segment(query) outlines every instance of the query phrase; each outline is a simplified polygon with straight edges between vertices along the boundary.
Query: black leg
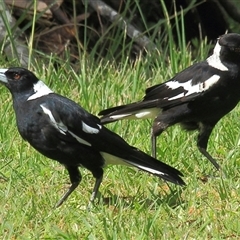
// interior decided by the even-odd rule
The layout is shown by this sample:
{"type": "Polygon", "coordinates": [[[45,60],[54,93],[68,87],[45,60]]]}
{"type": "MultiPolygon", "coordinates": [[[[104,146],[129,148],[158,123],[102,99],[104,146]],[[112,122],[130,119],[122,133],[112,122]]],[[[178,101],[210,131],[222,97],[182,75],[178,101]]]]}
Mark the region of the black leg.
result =
{"type": "Polygon", "coordinates": [[[167,129],[170,125],[171,124],[164,123],[162,119],[162,115],[161,115],[157,117],[156,117],[153,123],[152,129],[151,132],[151,137],[152,153],[152,157],[156,158],[157,138],[157,136],[161,135],[162,132],[167,129]]]}
{"type": "Polygon", "coordinates": [[[87,209],[88,207],[88,211],[90,209],[92,204],[96,197],[99,190],[99,188],[101,184],[103,177],[103,175],[101,175],[98,179],[97,177],[95,183],[92,194],[91,195],[89,203],[87,209]]]}
{"type": "Polygon", "coordinates": [[[152,157],[155,158],[156,158],[156,137],[152,132],[151,134],[151,146],[152,150],[151,148],[152,152],[152,157]]]}
{"type": "Polygon", "coordinates": [[[221,168],[219,164],[216,161],[207,151],[207,146],[209,138],[215,124],[210,126],[211,125],[208,125],[200,124],[200,131],[198,136],[197,145],[199,150],[214,166],[217,170],[220,170],[221,168]]]}
{"type": "Polygon", "coordinates": [[[55,206],[56,208],[62,205],[63,202],[66,201],[70,194],[76,189],[79,184],[81,180],[81,175],[77,166],[65,166],[68,171],[71,183],[71,185],[68,190],[61,198],[57,203],[55,206]]]}

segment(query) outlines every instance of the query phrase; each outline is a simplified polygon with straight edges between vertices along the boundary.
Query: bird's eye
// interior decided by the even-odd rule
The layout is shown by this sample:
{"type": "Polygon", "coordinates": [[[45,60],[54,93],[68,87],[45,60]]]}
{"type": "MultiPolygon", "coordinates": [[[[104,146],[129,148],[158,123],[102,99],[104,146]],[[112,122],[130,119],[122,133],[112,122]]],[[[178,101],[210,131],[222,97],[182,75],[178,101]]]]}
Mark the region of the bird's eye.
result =
{"type": "Polygon", "coordinates": [[[13,76],[14,80],[19,80],[21,76],[19,75],[21,74],[16,73],[15,72],[13,76]]]}

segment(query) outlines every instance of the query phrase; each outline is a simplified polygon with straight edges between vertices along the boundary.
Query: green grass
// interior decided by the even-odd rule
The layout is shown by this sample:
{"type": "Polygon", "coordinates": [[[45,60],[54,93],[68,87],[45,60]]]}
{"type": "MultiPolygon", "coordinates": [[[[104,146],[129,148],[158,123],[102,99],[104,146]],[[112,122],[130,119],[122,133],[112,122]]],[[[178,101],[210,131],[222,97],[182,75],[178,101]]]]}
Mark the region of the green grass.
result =
{"type": "MultiPolygon", "coordinates": [[[[91,212],[85,210],[94,184],[94,180],[90,172],[85,169],[81,169],[83,180],[77,189],[61,207],[57,209],[52,208],[69,186],[68,174],[60,164],[42,156],[21,139],[17,131],[10,93],[5,87],[0,86],[0,235],[2,239],[127,239],[240,239],[240,231],[239,215],[240,209],[240,137],[239,128],[240,110],[239,106],[218,123],[211,136],[208,149],[221,165],[226,173],[226,177],[222,177],[220,173],[215,172],[212,165],[198,151],[196,145],[196,133],[188,133],[183,131],[177,126],[170,128],[158,138],[158,158],[180,170],[184,173],[187,186],[183,188],[171,184],[167,184],[158,178],[132,168],[121,166],[111,166],[106,168],[99,198],[91,212]],[[204,181],[207,174],[214,176],[204,181]],[[2,175],[7,176],[7,181],[3,180],[2,175]]],[[[80,72],[73,71],[68,61],[60,61],[58,70],[54,68],[55,57],[34,59],[30,50],[31,59],[29,63],[30,69],[56,92],[68,97],[82,105],[85,109],[94,114],[107,107],[128,103],[142,98],[146,88],[169,79],[177,72],[206,57],[209,49],[205,40],[201,39],[201,45],[196,39],[194,53],[198,58],[193,59],[193,53],[184,40],[184,23],[174,26],[177,28],[179,44],[178,48],[172,41],[171,26],[165,21],[167,31],[160,42],[156,43],[161,50],[161,43],[169,43],[163,50],[140,57],[135,63],[130,63],[129,59],[122,53],[121,62],[116,63],[104,60],[96,62],[92,59],[93,54],[80,56],[79,66],[75,66],[80,72]]],[[[126,121],[108,124],[108,128],[119,134],[129,143],[150,154],[150,134],[151,121],[126,121]]],[[[5,62],[1,57],[1,67],[7,67],[14,64],[5,62]]],[[[116,46],[114,46],[107,59],[112,59],[112,53],[116,46]]],[[[117,37],[117,45],[122,41],[117,37]]]]}
{"type": "MultiPolygon", "coordinates": [[[[86,169],[81,170],[83,179],[79,187],[59,209],[53,209],[54,205],[67,188],[69,183],[68,174],[61,165],[40,155],[21,139],[16,129],[15,120],[10,94],[5,88],[1,86],[0,131],[0,172],[7,176],[8,181],[0,180],[0,233],[3,239],[238,239],[240,235],[239,210],[240,202],[240,187],[239,172],[240,160],[239,107],[219,122],[212,135],[209,144],[209,150],[218,160],[226,172],[227,177],[223,179],[219,173],[215,173],[210,163],[196,150],[196,134],[183,132],[176,126],[172,127],[158,139],[158,158],[171,165],[176,167],[184,173],[187,186],[183,188],[172,185],[168,185],[156,177],[136,170],[121,166],[112,166],[105,169],[104,179],[100,189],[101,195],[90,213],[85,210],[94,182],[92,175],[86,169]],[[206,174],[215,175],[205,183],[199,179],[206,174]]],[[[85,63],[85,73],[78,74],[71,70],[63,68],[55,70],[49,65],[31,69],[54,90],[76,101],[93,114],[106,107],[141,99],[146,87],[165,80],[173,73],[165,66],[149,69],[149,63],[142,58],[132,67],[123,66],[117,67],[108,63],[102,63],[90,67],[85,63]],[[146,74],[150,75],[151,71],[151,78],[146,78],[146,74]]],[[[131,144],[149,153],[150,147],[149,133],[150,129],[150,121],[121,121],[107,126],[123,137],[131,144]]]]}

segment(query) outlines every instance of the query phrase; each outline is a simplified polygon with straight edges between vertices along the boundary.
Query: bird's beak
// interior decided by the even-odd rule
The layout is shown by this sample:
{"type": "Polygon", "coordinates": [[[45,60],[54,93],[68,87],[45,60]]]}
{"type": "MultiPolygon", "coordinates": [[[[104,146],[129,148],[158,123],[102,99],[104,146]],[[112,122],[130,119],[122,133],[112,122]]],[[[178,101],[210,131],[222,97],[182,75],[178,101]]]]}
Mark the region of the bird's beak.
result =
{"type": "Polygon", "coordinates": [[[8,80],[5,74],[5,72],[9,69],[0,69],[0,82],[4,83],[8,83],[8,80]]]}

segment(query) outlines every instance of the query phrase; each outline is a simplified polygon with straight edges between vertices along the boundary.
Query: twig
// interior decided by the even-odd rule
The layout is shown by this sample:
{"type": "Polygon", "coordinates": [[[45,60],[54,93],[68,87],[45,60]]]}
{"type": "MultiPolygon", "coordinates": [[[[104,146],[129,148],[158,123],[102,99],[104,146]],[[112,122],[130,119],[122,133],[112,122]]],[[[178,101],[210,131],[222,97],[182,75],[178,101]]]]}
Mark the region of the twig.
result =
{"type": "Polygon", "coordinates": [[[117,12],[102,1],[100,0],[89,0],[84,3],[87,3],[96,11],[101,15],[107,17],[112,22],[117,22],[120,27],[124,30],[126,30],[127,35],[132,38],[135,42],[143,48],[147,50],[151,50],[156,49],[155,45],[151,40],[138,30],[126,20],[118,13],[117,12]]]}
{"type": "Polygon", "coordinates": [[[22,31],[18,28],[17,27],[14,29],[14,33],[12,33],[12,36],[9,36],[9,31],[8,33],[7,24],[12,29],[15,27],[16,21],[11,15],[10,11],[7,8],[4,2],[5,1],[1,1],[0,6],[0,39],[1,43],[5,38],[7,40],[6,41],[4,45],[4,52],[9,60],[16,59],[16,57],[19,61],[22,67],[27,67],[28,65],[29,57],[28,59],[29,53],[28,48],[24,43],[20,36],[22,35],[22,31]]]}

